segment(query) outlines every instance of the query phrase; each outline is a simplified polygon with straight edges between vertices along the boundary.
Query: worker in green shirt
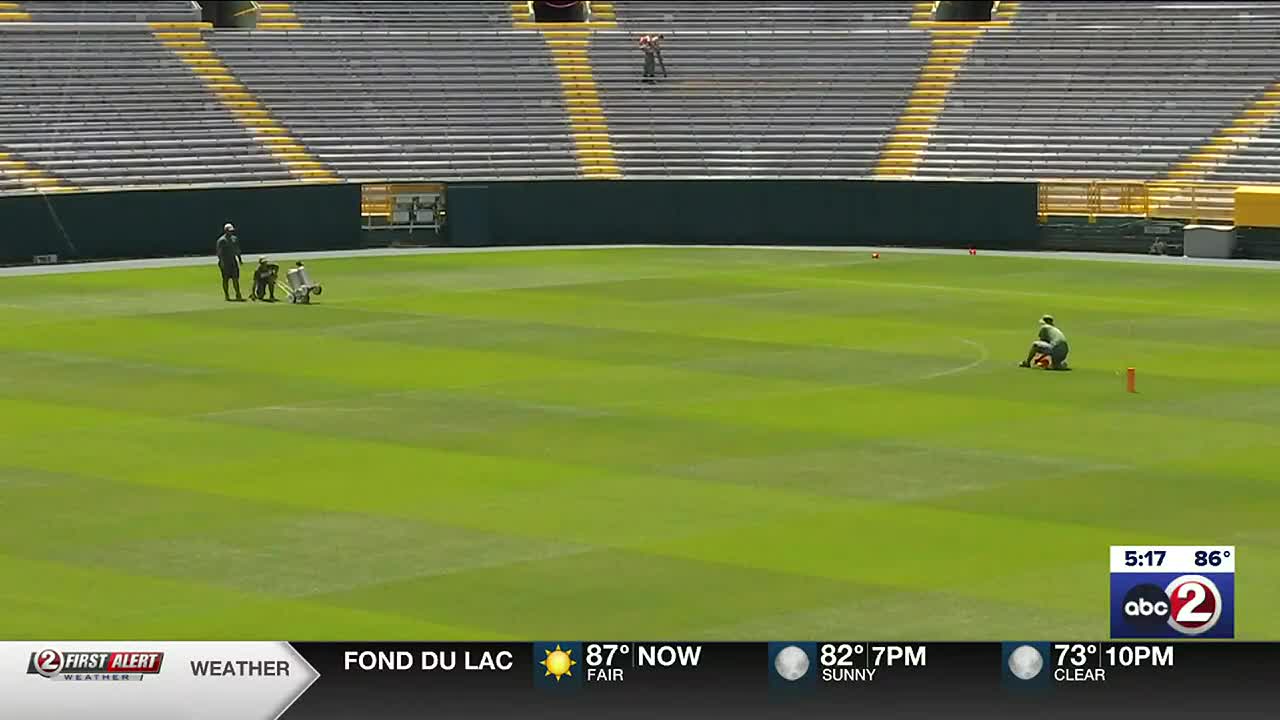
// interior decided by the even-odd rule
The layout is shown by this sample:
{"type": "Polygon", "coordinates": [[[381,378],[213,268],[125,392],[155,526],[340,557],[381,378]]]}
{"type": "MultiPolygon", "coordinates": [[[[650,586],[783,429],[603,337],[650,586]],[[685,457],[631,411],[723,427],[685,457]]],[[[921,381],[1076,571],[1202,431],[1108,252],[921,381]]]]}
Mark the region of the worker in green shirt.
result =
{"type": "Polygon", "coordinates": [[[1069,351],[1069,346],[1066,336],[1056,325],[1053,316],[1047,314],[1041,317],[1038,338],[1032,345],[1025,360],[1020,363],[1020,367],[1032,367],[1035,360],[1041,356],[1047,358],[1048,362],[1047,369],[1056,370],[1068,370],[1067,359],[1069,351]]]}
{"type": "Polygon", "coordinates": [[[241,252],[234,226],[228,222],[224,227],[224,234],[217,239],[215,250],[221,274],[225,300],[231,301],[228,284],[233,282],[235,291],[235,301],[243,301],[239,281],[241,258],[241,252]]]}

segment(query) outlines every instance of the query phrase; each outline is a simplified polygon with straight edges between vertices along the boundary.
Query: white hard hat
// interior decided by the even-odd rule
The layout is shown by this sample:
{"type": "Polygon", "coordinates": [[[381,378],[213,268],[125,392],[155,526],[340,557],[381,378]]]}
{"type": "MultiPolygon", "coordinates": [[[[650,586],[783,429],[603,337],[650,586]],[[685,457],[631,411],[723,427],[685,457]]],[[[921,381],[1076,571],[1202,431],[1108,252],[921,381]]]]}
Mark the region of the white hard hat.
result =
{"type": "Polygon", "coordinates": [[[224,226],[224,231],[234,231],[234,226],[230,223],[226,223],[224,226]]]}

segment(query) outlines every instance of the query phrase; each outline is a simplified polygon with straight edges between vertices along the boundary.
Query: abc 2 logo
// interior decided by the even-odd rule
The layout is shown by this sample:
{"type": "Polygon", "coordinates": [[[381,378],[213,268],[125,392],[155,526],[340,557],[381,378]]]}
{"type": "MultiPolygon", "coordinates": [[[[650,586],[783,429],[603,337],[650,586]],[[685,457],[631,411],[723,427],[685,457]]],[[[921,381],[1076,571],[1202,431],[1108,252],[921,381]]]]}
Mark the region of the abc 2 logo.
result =
{"type": "Polygon", "coordinates": [[[1150,638],[1206,638],[1221,639],[1234,637],[1234,573],[1183,574],[1163,573],[1117,573],[1111,575],[1111,637],[1119,639],[1150,638]]]}

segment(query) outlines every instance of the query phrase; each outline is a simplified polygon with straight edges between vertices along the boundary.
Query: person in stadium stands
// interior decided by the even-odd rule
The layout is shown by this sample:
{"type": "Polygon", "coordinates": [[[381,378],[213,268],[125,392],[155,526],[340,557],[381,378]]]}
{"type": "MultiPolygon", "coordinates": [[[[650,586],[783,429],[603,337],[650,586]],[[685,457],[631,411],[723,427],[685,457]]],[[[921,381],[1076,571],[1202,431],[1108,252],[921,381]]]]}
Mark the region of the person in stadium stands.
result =
{"type": "Polygon", "coordinates": [[[655,67],[660,65],[665,79],[668,75],[661,51],[661,43],[664,37],[662,34],[641,36],[639,43],[640,48],[644,54],[643,82],[650,83],[655,82],[655,67]]]}
{"type": "Polygon", "coordinates": [[[228,285],[230,281],[234,286],[236,302],[243,301],[239,281],[241,259],[241,252],[234,226],[228,222],[224,227],[224,234],[216,241],[216,254],[221,273],[224,296],[227,301],[231,301],[228,285]]]}
{"type": "Polygon", "coordinates": [[[1032,345],[1025,360],[1020,363],[1020,367],[1029,367],[1037,366],[1052,370],[1068,370],[1067,359],[1069,351],[1068,341],[1064,333],[1056,327],[1054,318],[1050,315],[1045,315],[1041,317],[1038,338],[1032,345]]]}
{"type": "Polygon", "coordinates": [[[257,268],[254,273],[254,282],[251,294],[251,300],[264,300],[268,302],[275,302],[274,293],[280,267],[274,263],[269,263],[265,257],[260,257],[257,268]]]}

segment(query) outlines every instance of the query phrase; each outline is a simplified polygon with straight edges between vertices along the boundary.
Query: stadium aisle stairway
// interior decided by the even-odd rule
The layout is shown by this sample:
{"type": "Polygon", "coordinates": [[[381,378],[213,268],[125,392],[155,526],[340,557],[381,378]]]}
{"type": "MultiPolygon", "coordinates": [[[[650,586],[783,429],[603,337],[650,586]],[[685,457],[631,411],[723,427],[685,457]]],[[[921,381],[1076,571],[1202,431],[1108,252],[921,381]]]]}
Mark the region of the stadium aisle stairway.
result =
{"type": "Polygon", "coordinates": [[[0,150],[0,193],[13,193],[42,191],[49,192],[74,192],[80,189],[50,175],[42,169],[32,165],[11,153],[0,150]]]}
{"type": "Polygon", "coordinates": [[[219,59],[204,39],[201,31],[208,28],[202,23],[151,23],[154,36],[172,50],[254,137],[264,150],[285,166],[297,180],[305,182],[324,182],[337,180],[336,176],[318,160],[246,90],[219,59]]]}
{"type": "Polygon", "coordinates": [[[1230,177],[1232,173],[1228,164],[1234,157],[1254,145],[1264,146],[1262,135],[1280,116],[1280,79],[1252,100],[1227,126],[1221,128],[1201,146],[1180,162],[1168,173],[1170,180],[1186,182],[1204,180],[1220,168],[1227,166],[1221,176],[1230,177]]]}
{"type": "Polygon", "coordinates": [[[30,14],[26,12],[21,4],[17,2],[0,2],[0,23],[5,22],[26,22],[31,20],[30,14]]]}
{"type": "Polygon", "coordinates": [[[992,28],[1009,29],[1019,3],[1001,2],[993,22],[943,23],[932,21],[932,2],[916,3],[911,22],[912,27],[928,29],[931,36],[931,48],[906,107],[883,150],[876,169],[877,177],[912,176],[919,164],[957,74],[982,33],[992,28]]]}
{"type": "Polygon", "coordinates": [[[302,25],[290,2],[265,2],[259,4],[259,12],[256,27],[261,30],[273,30],[284,31],[300,29],[302,25]]]}
{"type": "Polygon", "coordinates": [[[549,48],[558,74],[582,177],[596,179],[617,179],[621,176],[610,138],[608,126],[600,101],[592,67],[589,50],[594,30],[616,28],[616,22],[612,20],[612,7],[593,3],[591,20],[580,23],[535,23],[528,2],[511,4],[514,27],[522,29],[538,29],[549,48]]]}

